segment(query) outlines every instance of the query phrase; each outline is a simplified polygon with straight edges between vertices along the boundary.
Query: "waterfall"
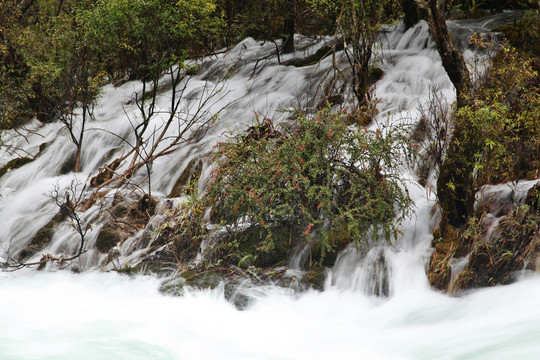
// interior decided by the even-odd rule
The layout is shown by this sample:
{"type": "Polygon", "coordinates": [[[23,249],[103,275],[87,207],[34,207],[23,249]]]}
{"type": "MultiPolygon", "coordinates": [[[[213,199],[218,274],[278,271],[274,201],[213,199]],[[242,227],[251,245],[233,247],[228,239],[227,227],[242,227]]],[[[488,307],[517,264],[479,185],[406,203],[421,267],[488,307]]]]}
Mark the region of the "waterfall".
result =
{"type": "MultiPolygon", "coordinates": [[[[255,300],[242,312],[225,299],[226,288],[221,284],[212,290],[186,289],[181,297],[165,296],[158,291],[162,280],[142,275],[131,278],[114,273],[87,270],[108,270],[138,262],[150,245],[147,240],[166,215],[166,210],[181,203],[184,198],[167,198],[179,176],[195,161],[200,161],[203,181],[211,169],[209,154],[217,142],[252,125],[255,113],[279,121],[288,121],[288,109],[305,105],[308,100],[319,95],[318,87],[331,63],[330,57],[315,65],[300,67],[283,65],[273,56],[276,46],[248,38],[227,52],[192,62],[198,68],[185,88],[182,115],[194,110],[198,100],[212,95],[208,89],[220,89],[203,110],[209,116],[219,111],[219,117],[207,134],[181,146],[177,151],[154,162],[151,175],[153,195],[159,200],[157,213],[147,225],[114,248],[116,259],[109,263],[110,253],[96,251],[96,241],[105,221],[98,217],[86,237],[88,251],[68,267],[71,271],[36,271],[0,272],[0,359],[87,359],[104,358],[127,359],[296,359],[359,358],[382,359],[533,359],[538,358],[540,326],[540,280],[526,274],[517,283],[507,286],[471,291],[456,299],[430,289],[425,268],[431,253],[432,231],[438,220],[435,191],[436,173],[431,172],[421,185],[415,169],[403,166],[402,174],[416,211],[402,226],[403,233],[391,247],[381,242],[363,252],[351,245],[340,253],[334,266],[328,270],[324,292],[309,290],[300,293],[291,288],[268,285],[248,287],[245,293],[255,300]]],[[[50,199],[51,191],[62,192],[75,184],[79,190],[104,166],[131,148],[134,124],[139,117],[134,98],[144,90],[139,82],[128,82],[119,86],[105,85],[83,145],[80,174],[71,172],[70,164],[76,151],[65,128],[58,122],[42,124],[36,120],[15,131],[6,131],[0,151],[1,167],[16,158],[29,157],[26,164],[9,170],[0,177],[0,263],[19,255],[60,210],[50,199]]],[[[382,35],[380,48],[373,60],[385,73],[375,86],[379,115],[375,122],[406,123],[414,127],[420,116],[419,108],[429,100],[429,87],[436,87],[450,104],[456,96],[428,32],[428,26],[423,22],[403,33],[399,28],[382,35]]],[[[516,184],[488,186],[478,193],[477,206],[492,206],[491,213],[501,215],[507,207],[521,202],[534,181],[516,184]]],[[[37,261],[43,254],[66,255],[75,254],[81,241],[68,221],[54,223],[49,230],[51,240],[26,261],[37,261]]],[[[513,15],[505,14],[486,19],[448,22],[469,62],[482,55],[468,48],[466,38],[474,32],[486,32],[513,15]]],[[[282,62],[311,55],[333,39],[296,36],[298,52],[280,57],[282,62]]],[[[300,271],[306,249],[298,247],[287,264],[295,276],[300,271]]],[[[165,110],[172,93],[163,85],[157,106],[165,110]]],[[[82,215],[82,222],[92,222],[101,212],[96,204],[82,215]]],[[[132,179],[145,187],[145,173],[132,179]]],[[[162,119],[157,117],[150,127],[159,129],[162,119]]],[[[457,272],[466,259],[454,263],[457,272]]],[[[135,201],[138,197],[127,195],[126,201],[135,201]]],[[[491,226],[493,232],[499,218],[494,218],[491,226]]],[[[173,126],[169,131],[172,136],[178,129],[173,126]]]]}
{"type": "MultiPolygon", "coordinates": [[[[111,254],[96,251],[97,236],[105,224],[98,204],[82,214],[82,223],[93,223],[85,237],[87,250],[71,269],[81,271],[97,268],[112,269],[138,261],[148,246],[141,238],[148,238],[163,219],[163,212],[183,199],[166,199],[178,178],[195,161],[201,161],[203,177],[202,185],[211,168],[210,153],[217,142],[252,125],[255,117],[268,117],[276,122],[287,121],[291,108],[306,106],[308,100],[321,96],[320,85],[331,65],[331,56],[311,66],[298,67],[285,65],[295,58],[300,59],[313,54],[333,39],[296,36],[298,52],[276,58],[274,44],[245,39],[229,51],[190,63],[198,69],[186,81],[178,117],[187,117],[196,112],[203,114],[202,122],[218,112],[218,119],[204,136],[196,136],[194,141],[183,143],[170,155],[158,158],[151,165],[152,194],[161,200],[157,207],[164,210],[150,220],[146,230],[137,232],[114,249],[117,262],[109,262],[111,254]]],[[[24,166],[13,169],[0,178],[0,262],[20,257],[37,233],[54,218],[60,208],[50,200],[55,190],[61,195],[67,189],[75,187],[75,192],[83,190],[91,177],[96,175],[103,166],[130,150],[135,141],[133,128],[140,121],[141,115],[134,100],[143,90],[142,83],[134,81],[118,86],[106,85],[95,109],[95,115],[86,126],[87,132],[81,158],[81,173],[73,173],[70,168],[76,149],[70,141],[67,129],[59,122],[42,124],[35,120],[22,129],[7,132],[3,137],[4,145],[0,149],[0,165],[23,156],[33,159],[24,166]]],[[[392,294],[399,289],[410,289],[413,283],[425,287],[424,265],[429,255],[430,234],[436,222],[433,172],[424,187],[419,184],[413,169],[404,168],[402,174],[415,205],[415,214],[404,226],[404,236],[396,241],[395,247],[375,246],[366,254],[361,254],[352,246],[342,253],[329,275],[328,286],[359,289],[380,294],[392,294]]],[[[430,88],[436,88],[450,104],[455,97],[453,88],[443,68],[426,23],[422,22],[404,33],[399,29],[382,34],[380,48],[374,56],[374,63],[384,71],[384,76],[377,82],[375,92],[379,114],[372,127],[388,118],[392,124],[407,123],[414,127],[420,116],[419,108],[428,101],[430,88]]],[[[51,241],[25,261],[38,261],[42,254],[71,255],[77,252],[81,238],[65,220],[52,227],[51,241]]],[[[488,31],[496,20],[449,23],[460,45],[467,46],[467,39],[474,31],[488,31]]],[[[156,108],[165,113],[154,118],[148,128],[161,129],[172,94],[165,76],[162,81],[156,108]]],[[[130,181],[146,188],[145,172],[141,171],[130,181]]],[[[181,123],[173,124],[166,135],[173,136],[180,131],[181,123]]],[[[464,52],[469,61],[480,55],[464,47],[464,52]]],[[[299,268],[300,259],[291,258],[288,265],[299,268]]],[[[118,172],[126,169],[128,161],[124,161],[118,172]]],[[[305,249],[296,252],[298,257],[305,256],[305,249]]],[[[510,15],[503,15],[494,18],[503,21],[510,15]]],[[[127,201],[137,199],[128,192],[127,201]]]]}

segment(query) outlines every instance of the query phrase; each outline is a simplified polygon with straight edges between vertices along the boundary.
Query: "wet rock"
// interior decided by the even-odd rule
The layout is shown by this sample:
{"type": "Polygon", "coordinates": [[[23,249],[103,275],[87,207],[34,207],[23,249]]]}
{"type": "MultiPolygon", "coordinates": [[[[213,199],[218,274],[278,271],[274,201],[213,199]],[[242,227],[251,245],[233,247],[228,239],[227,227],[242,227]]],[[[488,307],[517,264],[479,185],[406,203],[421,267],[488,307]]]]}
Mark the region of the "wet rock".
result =
{"type": "Polygon", "coordinates": [[[131,236],[137,232],[145,228],[149,220],[155,211],[156,205],[156,201],[148,195],[144,195],[138,202],[130,202],[124,201],[119,203],[111,209],[108,213],[96,240],[95,247],[101,253],[108,253],[110,249],[115,246],[120,245],[131,236]]]}
{"type": "Polygon", "coordinates": [[[121,202],[117,204],[110,210],[110,214],[115,218],[121,218],[127,216],[132,206],[129,202],[121,202]]]}
{"type": "MultiPolygon", "coordinates": [[[[286,61],[282,62],[282,65],[288,66],[303,67],[315,64],[317,63],[326,57],[332,54],[333,50],[331,46],[323,46],[312,55],[304,58],[296,58],[286,61]]],[[[343,42],[338,42],[335,47],[335,51],[341,51],[344,47],[343,42]]]]}
{"type": "Polygon", "coordinates": [[[389,282],[388,267],[385,255],[382,249],[374,254],[376,255],[370,259],[365,260],[371,260],[369,263],[369,269],[368,273],[370,275],[366,283],[367,288],[366,290],[369,294],[373,294],[379,296],[389,296],[389,282]]]}
{"type": "Polygon", "coordinates": [[[130,216],[147,218],[151,217],[154,213],[157,204],[156,200],[146,193],[142,198],[138,201],[136,211],[133,208],[130,212],[130,216]]]}
{"type": "Polygon", "coordinates": [[[101,253],[107,253],[122,240],[122,239],[119,233],[112,224],[108,224],[101,229],[96,240],[95,248],[101,253]]]}
{"type": "Polygon", "coordinates": [[[25,259],[37,253],[42,250],[45,246],[49,244],[54,234],[56,226],[65,219],[65,216],[59,213],[58,213],[43,227],[40,229],[38,231],[31,240],[29,244],[22,250],[18,256],[19,260],[25,259]]]}
{"type": "Polygon", "coordinates": [[[465,244],[460,237],[460,235],[453,227],[448,226],[446,238],[442,237],[439,229],[435,230],[433,234],[432,246],[434,250],[429,263],[428,270],[428,278],[431,285],[440,290],[447,290],[449,287],[452,273],[450,259],[457,258],[464,256],[468,253],[470,246],[469,240],[465,244]]]}
{"type": "Polygon", "coordinates": [[[308,272],[303,276],[303,280],[311,287],[316,290],[322,291],[324,288],[328,270],[323,266],[319,266],[308,272]]]}
{"type": "MultiPolygon", "coordinates": [[[[431,283],[438,288],[445,290],[451,289],[455,292],[467,289],[508,284],[514,281],[518,273],[528,268],[534,270],[536,261],[540,255],[540,214],[534,206],[527,205],[518,207],[507,215],[499,219],[497,229],[488,236],[485,231],[481,229],[483,219],[486,215],[479,219],[473,219],[463,231],[457,234],[458,244],[463,244],[468,239],[471,251],[468,255],[468,261],[462,272],[451,277],[456,279],[449,285],[450,274],[442,281],[437,282],[438,278],[435,270],[441,269],[449,272],[451,259],[460,257],[464,253],[458,253],[457,248],[452,247],[434,269],[430,267],[436,260],[437,248],[430,264],[429,274],[431,283]]],[[[535,199],[534,188],[528,192],[532,196],[527,199],[535,199]]]]}
{"type": "Polygon", "coordinates": [[[0,177],[1,177],[8,172],[19,168],[33,161],[34,159],[27,157],[23,157],[19,158],[13,159],[6,163],[4,166],[0,167],[0,177]]]}
{"type": "Polygon", "coordinates": [[[76,162],[76,156],[74,152],[72,155],[66,157],[65,160],[61,166],[59,171],[60,175],[64,175],[74,171],[76,162]]]}

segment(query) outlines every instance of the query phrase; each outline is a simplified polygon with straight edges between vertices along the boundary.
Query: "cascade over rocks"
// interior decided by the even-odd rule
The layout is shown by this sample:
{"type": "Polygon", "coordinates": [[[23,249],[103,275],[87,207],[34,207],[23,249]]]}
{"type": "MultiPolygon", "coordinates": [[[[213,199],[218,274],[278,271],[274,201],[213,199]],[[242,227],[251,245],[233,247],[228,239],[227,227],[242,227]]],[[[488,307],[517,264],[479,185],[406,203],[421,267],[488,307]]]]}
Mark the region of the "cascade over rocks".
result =
{"type": "MultiPolygon", "coordinates": [[[[89,125],[106,130],[88,132],[81,160],[87,187],[80,198],[89,200],[75,208],[83,222],[92,224],[81,260],[65,267],[79,271],[97,268],[131,274],[150,273],[168,277],[162,291],[179,295],[184,287],[213,288],[223,285],[228,298],[242,307],[248,304],[242,287],[271,284],[298,291],[312,288],[322,290],[326,286],[361,289],[370,294],[390,297],[395,290],[395,278],[400,265],[396,259],[410,241],[423,241],[433,220],[428,215],[422,225],[408,225],[409,234],[405,242],[400,235],[395,251],[380,247],[371,252],[372,247],[361,250],[351,245],[354,239],[347,233],[345,220],[326,240],[336,249],[334,253],[327,251],[320,237],[310,234],[310,223],[297,223],[293,217],[272,223],[274,247],[268,251],[257,251],[264,239],[257,232],[261,224],[209,225],[207,209],[194,206],[193,188],[199,191],[207,186],[212,166],[208,160],[213,145],[247,129],[244,141],[265,139],[275,144],[289,138],[296,127],[282,124],[296,121],[290,113],[273,110],[304,103],[331,104],[332,110],[347,106],[350,98],[345,95],[346,84],[338,83],[329,93],[330,97],[319,96],[332,61],[326,42],[298,36],[297,54],[287,54],[277,61],[273,44],[247,39],[229,51],[202,60],[186,71],[185,109],[193,105],[193,99],[202,99],[217,77],[228,76],[230,83],[217,93],[224,96],[204,110],[210,116],[222,109],[209,131],[196,131],[162,158],[156,158],[129,174],[129,179],[116,188],[106,183],[129,166],[126,154],[133,139],[133,125],[125,118],[135,121],[139,115],[133,94],[151,95],[137,82],[126,82],[118,87],[106,86],[105,95],[89,125]],[[347,257],[355,258],[348,264],[362,274],[352,276],[344,264],[347,257]],[[151,188],[147,178],[151,178],[152,196],[146,195],[139,199],[134,195],[151,188]],[[107,129],[112,129],[120,136],[108,138],[107,129]],[[253,125],[253,113],[262,123],[253,125]],[[99,204],[104,204],[105,211],[100,213],[99,204]]],[[[427,24],[420,23],[404,34],[387,32],[377,68],[370,68],[367,87],[377,82],[378,108],[365,117],[346,116],[346,125],[365,126],[369,132],[390,113],[394,117],[389,123],[400,124],[402,113],[414,110],[425,93],[427,81],[434,78],[448,94],[451,85],[440,66],[433,43],[427,36],[427,24]],[[409,60],[410,48],[414,49],[415,57],[409,60]]],[[[30,154],[35,154],[42,144],[47,144],[47,160],[40,157],[16,167],[11,162],[1,179],[5,192],[2,199],[28,205],[16,210],[16,215],[36,213],[48,219],[59,210],[40,199],[43,189],[49,191],[52,181],[44,181],[33,189],[27,185],[36,178],[49,179],[63,173],[57,180],[61,190],[74,175],[72,146],[58,136],[58,124],[53,122],[38,129],[43,133],[27,140],[31,145],[30,154]],[[27,191],[36,204],[33,208],[27,199],[14,195],[27,191]]],[[[534,240],[513,241],[503,245],[506,252],[530,254],[486,271],[480,268],[486,264],[481,247],[460,229],[466,219],[448,226],[449,239],[433,243],[435,250],[429,269],[430,282],[439,288],[483,286],[504,271],[509,273],[528,263],[534,263],[534,240]],[[465,269],[479,274],[477,281],[451,273],[454,258],[463,257],[470,253],[473,260],[465,269]]],[[[47,253],[73,254],[78,243],[68,222],[55,218],[51,221],[41,221],[35,229],[31,222],[19,227],[7,221],[2,239],[32,239],[20,253],[20,260],[33,259],[47,253]]],[[[158,90],[156,107],[161,106],[172,92],[168,85],[158,90]]],[[[533,211],[522,213],[511,207],[512,219],[534,219],[533,211]]],[[[338,64],[346,63],[339,41],[335,48],[338,64]]],[[[374,166],[374,182],[383,183],[384,172],[374,166]]],[[[147,128],[162,129],[161,118],[156,117],[147,128]]],[[[316,134],[316,138],[330,138],[336,134],[324,131],[316,134]]],[[[385,218],[392,218],[394,209],[390,206],[384,212],[385,218]]],[[[524,239],[534,237],[534,231],[523,229],[524,239]]],[[[498,218],[509,211],[499,209],[490,215],[498,218]]],[[[173,122],[164,139],[178,131],[173,122]]],[[[423,257],[415,255],[424,274],[423,257]]],[[[501,276],[501,282],[511,281],[511,277],[501,276]]],[[[350,69],[343,67],[338,70],[345,75],[350,69]]],[[[320,220],[321,230],[329,225],[320,220]]],[[[374,200],[367,194],[360,198],[374,200]]]]}

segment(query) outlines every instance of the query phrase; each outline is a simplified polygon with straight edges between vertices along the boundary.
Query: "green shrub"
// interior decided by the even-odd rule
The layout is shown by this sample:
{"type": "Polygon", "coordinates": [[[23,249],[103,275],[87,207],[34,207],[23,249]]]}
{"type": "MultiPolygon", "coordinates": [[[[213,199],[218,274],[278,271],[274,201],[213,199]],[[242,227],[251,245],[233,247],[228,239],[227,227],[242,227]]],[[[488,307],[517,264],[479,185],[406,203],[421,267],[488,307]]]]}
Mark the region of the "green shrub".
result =
{"type": "Polygon", "coordinates": [[[532,61],[520,55],[515,49],[502,49],[495,58],[493,65],[486,75],[485,81],[465,107],[460,108],[456,115],[457,125],[463,128],[468,141],[476,144],[476,151],[473,158],[476,187],[489,183],[505,182],[526,177],[527,172],[538,166],[538,140],[540,136],[540,78],[532,66],[532,61]]]}
{"type": "Polygon", "coordinates": [[[374,131],[345,126],[357,113],[349,114],[345,112],[334,113],[324,109],[311,119],[299,113],[297,130],[284,134],[277,131],[269,119],[246,132],[216,146],[215,154],[218,159],[218,165],[213,171],[205,199],[212,208],[212,220],[235,225],[241,222],[255,225],[261,240],[259,251],[271,251],[275,246],[273,236],[281,224],[296,223],[309,243],[312,235],[318,235],[322,242],[323,254],[332,249],[331,239],[344,234],[361,245],[366,243],[368,230],[373,229],[372,238],[376,239],[381,231],[389,242],[399,231],[396,226],[409,214],[411,202],[397,170],[400,164],[400,157],[408,148],[402,129],[388,127],[374,131]]]}

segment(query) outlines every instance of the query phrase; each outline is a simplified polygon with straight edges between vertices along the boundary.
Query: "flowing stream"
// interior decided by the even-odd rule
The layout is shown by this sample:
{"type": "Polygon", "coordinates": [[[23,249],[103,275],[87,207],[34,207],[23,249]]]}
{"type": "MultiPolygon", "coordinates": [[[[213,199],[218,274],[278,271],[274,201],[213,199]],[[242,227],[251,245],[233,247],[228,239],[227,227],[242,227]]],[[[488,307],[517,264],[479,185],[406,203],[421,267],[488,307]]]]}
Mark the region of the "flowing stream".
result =
{"type": "MultiPolygon", "coordinates": [[[[424,187],[419,185],[412,169],[402,169],[416,212],[403,226],[404,235],[391,247],[379,244],[363,255],[353,247],[344,250],[327,276],[325,291],[299,292],[271,285],[251,288],[248,294],[255,299],[244,312],[225,300],[223,286],[207,291],[192,290],[177,298],[159,293],[160,278],[139,276],[134,278],[101,271],[138,261],[145,249],[139,242],[141,231],[119,246],[117,263],[107,262],[107,256],[92,249],[101,226],[99,220],[88,234],[88,251],[69,268],[82,274],[54,270],[39,272],[27,269],[0,273],[0,359],[353,359],[537,359],[540,353],[540,278],[525,272],[514,285],[475,290],[454,298],[430,289],[425,268],[430,255],[431,233],[437,221],[433,173],[424,187]]],[[[133,141],[132,123],[138,121],[134,95],[143,91],[140,83],[132,82],[116,87],[106,86],[83,146],[81,173],[75,174],[63,169],[76,151],[61,123],[31,123],[24,129],[3,135],[0,164],[24,155],[39,156],[33,161],[0,177],[0,261],[6,261],[26,247],[34,235],[59,211],[47,195],[53,188],[64,189],[76,178],[83,183],[106,163],[125,152],[133,141]]],[[[166,200],[176,180],[194,158],[203,160],[203,176],[212,168],[207,155],[227,131],[234,133],[253,124],[254,113],[280,121],[287,121],[289,109],[317,95],[332,58],[315,65],[297,68],[278,64],[274,44],[247,39],[228,52],[201,61],[185,90],[184,114],[193,113],[202,99],[209,99],[204,111],[208,116],[222,109],[219,119],[205,136],[184,145],[171,155],[156,160],[152,169],[152,195],[162,199],[159,206],[182,199],[166,200]]],[[[376,85],[380,123],[389,116],[392,122],[415,124],[419,118],[419,107],[427,101],[430,87],[436,86],[451,103],[455,96],[424,22],[405,32],[391,31],[384,35],[376,61],[385,74],[376,85]]],[[[73,254],[78,247],[78,236],[66,222],[55,228],[51,243],[31,260],[39,260],[42,253],[73,254]]],[[[449,23],[463,47],[473,32],[486,32],[510,14],[482,20],[449,23]]],[[[311,54],[329,40],[297,36],[298,53],[281,57],[280,62],[311,54]]],[[[166,107],[171,95],[165,88],[159,99],[159,106],[166,107]]],[[[465,54],[470,64],[483,57],[466,48],[465,54]]],[[[508,196],[508,191],[497,188],[492,196],[508,196]]],[[[83,217],[96,216],[98,209],[92,207],[83,217]]],[[[160,128],[159,117],[152,126],[160,128]]],[[[143,187],[148,185],[140,174],[143,187]]]]}

